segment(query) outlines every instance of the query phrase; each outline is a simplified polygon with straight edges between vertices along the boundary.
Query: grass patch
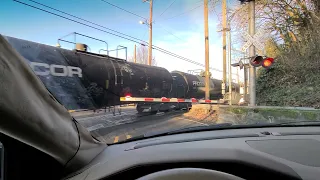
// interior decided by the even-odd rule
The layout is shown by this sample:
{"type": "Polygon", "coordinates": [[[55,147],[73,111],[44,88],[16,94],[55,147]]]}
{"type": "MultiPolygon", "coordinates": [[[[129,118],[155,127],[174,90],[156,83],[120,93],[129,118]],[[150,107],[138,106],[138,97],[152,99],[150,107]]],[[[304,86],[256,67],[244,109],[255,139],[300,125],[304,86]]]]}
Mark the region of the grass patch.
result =
{"type": "MultiPolygon", "coordinates": [[[[275,117],[283,117],[287,118],[294,119],[298,118],[300,114],[299,111],[295,110],[287,109],[281,109],[263,108],[257,108],[253,109],[247,108],[231,107],[226,109],[226,112],[228,112],[239,115],[244,114],[246,114],[250,112],[257,114],[261,114],[264,117],[272,116],[275,117]]],[[[317,113],[313,113],[312,112],[304,114],[304,117],[307,116],[306,118],[311,119],[316,119],[317,117],[317,113]]]]}
{"type": "Polygon", "coordinates": [[[320,120],[320,110],[311,110],[295,109],[273,108],[259,108],[237,107],[227,107],[222,112],[232,115],[235,117],[240,118],[245,118],[244,120],[252,118],[269,119],[270,119],[272,116],[274,120],[280,122],[288,120],[306,120],[313,121],[320,120]]]}
{"type": "Polygon", "coordinates": [[[259,113],[263,116],[265,117],[269,116],[278,117],[283,117],[287,118],[294,119],[298,118],[299,114],[300,113],[295,110],[285,109],[259,109],[259,113]]]}
{"type": "Polygon", "coordinates": [[[317,119],[318,115],[318,112],[310,111],[306,111],[302,112],[303,117],[307,120],[317,120],[318,118],[317,119]]]}
{"type": "Polygon", "coordinates": [[[236,107],[238,108],[231,107],[225,110],[228,112],[230,112],[236,114],[245,114],[249,112],[249,109],[247,108],[240,108],[236,107]]]}

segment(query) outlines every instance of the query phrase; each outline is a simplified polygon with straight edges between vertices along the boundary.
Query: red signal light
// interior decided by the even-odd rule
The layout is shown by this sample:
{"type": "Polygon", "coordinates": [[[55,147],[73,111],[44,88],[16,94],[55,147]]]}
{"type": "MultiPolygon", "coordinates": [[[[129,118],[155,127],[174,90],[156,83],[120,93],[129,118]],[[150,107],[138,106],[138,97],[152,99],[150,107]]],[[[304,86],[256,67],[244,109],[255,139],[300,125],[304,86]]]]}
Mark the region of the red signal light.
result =
{"type": "Polygon", "coordinates": [[[255,67],[257,67],[261,66],[263,59],[263,57],[261,56],[255,56],[255,57],[251,59],[250,64],[255,67]]]}
{"type": "Polygon", "coordinates": [[[262,63],[262,65],[264,68],[268,68],[271,67],[272,63],[273,65],[274,59],[272,58],[265,58],[262,63]]]}
{"type": "Polygon", "coordinates": [[[272,66],[272,65],[274,62],[274,58],[268,57],[256,56],[250,60],[250,64],[255,67],[263,66],[263,67],[267,69],[272,66]]]}

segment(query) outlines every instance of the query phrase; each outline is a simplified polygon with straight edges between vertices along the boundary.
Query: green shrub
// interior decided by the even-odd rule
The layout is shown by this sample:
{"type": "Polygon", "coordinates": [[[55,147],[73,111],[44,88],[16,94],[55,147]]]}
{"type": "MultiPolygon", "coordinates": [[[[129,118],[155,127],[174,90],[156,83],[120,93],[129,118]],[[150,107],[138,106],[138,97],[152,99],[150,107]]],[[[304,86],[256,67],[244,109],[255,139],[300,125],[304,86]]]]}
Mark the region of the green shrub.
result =
{"type": "Polygon", "coordinates": [[[314,28],[310,30],[305,31],[298,42],[287,43],[285,47],[279,47],[279,53],[275,60],[275,64],[268,70],[261,68],[258,71],[256,91],[257,95],[257,103],[259,104],[279,106],[291,106],[318,107],[320,106],[320,38],[320,28],[314,28]]]}

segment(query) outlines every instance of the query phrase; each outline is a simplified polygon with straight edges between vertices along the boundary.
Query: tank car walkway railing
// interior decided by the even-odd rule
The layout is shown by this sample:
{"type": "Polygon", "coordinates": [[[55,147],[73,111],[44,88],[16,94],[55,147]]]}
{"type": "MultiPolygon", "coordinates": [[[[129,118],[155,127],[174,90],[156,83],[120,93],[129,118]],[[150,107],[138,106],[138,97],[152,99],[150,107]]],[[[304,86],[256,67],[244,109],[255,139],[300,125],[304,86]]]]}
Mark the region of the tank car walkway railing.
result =
{"type": "Polygon", "coordinates": [[[87,38],[102,42],[106,45],[106,47],[105,51],[107,51],[107,55],[109,55],[108,44],[106,41],[99,39],[89,36],[79,33],[75,32],[73,32],[71,33],[66,35],[58,39],[57,46],[60,47],[61,47],[60,42],[60,41],[70,43],[75,45],[75,49],[76,49],[76,45],[77,43],[76,39],[76,35],[82,36],[87,38]],[[69,40],[64,40],[64,38],[68,37],[66,36],[71,36],[69,35],[74,35],[74,42],[68,41],[69,40]]]}

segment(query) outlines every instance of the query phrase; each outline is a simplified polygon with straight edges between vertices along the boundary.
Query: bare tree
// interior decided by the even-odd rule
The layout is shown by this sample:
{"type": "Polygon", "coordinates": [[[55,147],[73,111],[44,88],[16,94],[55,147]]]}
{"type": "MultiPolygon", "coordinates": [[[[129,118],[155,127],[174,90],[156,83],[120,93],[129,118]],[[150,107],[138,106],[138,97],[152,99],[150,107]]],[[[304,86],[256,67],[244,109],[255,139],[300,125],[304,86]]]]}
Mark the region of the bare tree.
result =
{"type": "MultiPolygon", "coordinates": [[[[319,9],[320,9],[319,5],[318,0],[256,0],[256,27],[260,27],[272,33],[268,35],[278,42],[286,42],[290,43],[299,41],[301,32],[302,32],[313,27],[314,23],[319,22],[319,9]]],[[[242,40],[240,33],[247,30],[248,26],[248,6],[239,4],[236,8],[230,11],[234,16],[231,22],[232,29],[236,29],[237,31],[234,35],[242,40]]]]}
{"type": "MultiPolygon", "coordinates": [[[[148,62],[148,48],[145,46],[141,45],[137,47],[136,58],[136,62],[142,64],[146,64],[147,66],[148,62]]],[[[157,64],[155,57],[153,55],[152,62],[151,61],[152,65],[152,66],[156,66],[157,64]]],[[[129,61],[134,61],[134,57],[133,56],[129,58],[129,61]]]]}

